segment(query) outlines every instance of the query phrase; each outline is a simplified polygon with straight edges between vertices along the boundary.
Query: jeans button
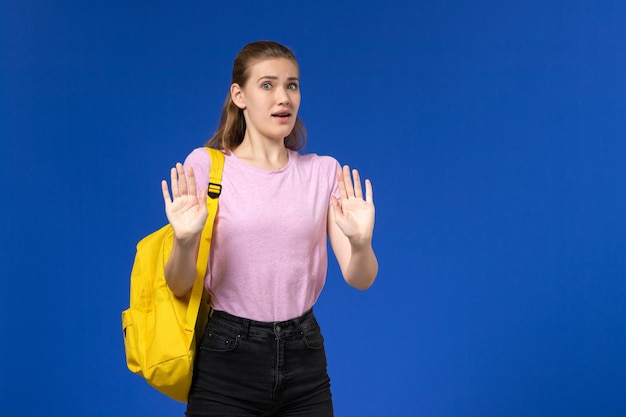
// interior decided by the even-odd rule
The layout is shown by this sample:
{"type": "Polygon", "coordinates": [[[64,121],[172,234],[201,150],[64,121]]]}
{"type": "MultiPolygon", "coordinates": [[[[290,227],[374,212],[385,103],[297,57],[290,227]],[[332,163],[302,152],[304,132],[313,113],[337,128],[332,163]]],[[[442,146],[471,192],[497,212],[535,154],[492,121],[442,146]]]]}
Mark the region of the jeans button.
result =
{"type": "Polygon", "coordinates": [[[275,332],[280,332],[281,330],[281,329],[280,325],[276,325],[275,330],[277,331],[275,332]]]}

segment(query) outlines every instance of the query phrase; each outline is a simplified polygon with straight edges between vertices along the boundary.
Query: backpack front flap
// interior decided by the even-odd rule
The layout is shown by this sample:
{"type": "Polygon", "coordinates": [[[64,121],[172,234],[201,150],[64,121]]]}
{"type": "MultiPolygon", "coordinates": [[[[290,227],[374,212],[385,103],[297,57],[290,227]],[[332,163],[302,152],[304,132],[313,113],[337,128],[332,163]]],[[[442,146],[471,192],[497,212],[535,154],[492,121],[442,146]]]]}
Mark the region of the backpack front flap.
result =
{"type": "Polygon", "coordinates": [[[175,296],[168,287],[164,275],[164,269],[172,248],[174,235],[171,225],[167,225],[145,237],[138,243],[135,259],[131,273],[130,306],[123,314],[125,345],[131,348],[127,355],[127,363],[131,371],[146,376],[145,372],[156,364],[161,362],[163,353],[160,346],[167,346],[166,349],[176,349],[173,345],[175,338],[184,343],[181,351],[187,351],[193,338],[193,329],[196,323],[187,323],[189,300],[189,296],[180,298],[175,296]],[[168,337],[168,332],[155,332],[156,325],[162,328],[169,329],[179,329],[181,336],[173,337],[168,337]]]}
{"type": "Polygon", "coordinates": [[[140,240],[138,244],[131,275],[130,308],[122,312],[122,317],[127,366],[133,372],[144,377],[149,384],[161,392],[178,401],[185,402],[188,394],[193,368],[196,321],[206,323],[208,305],[207,293],[203,295],[204,273],[207,269],[198,265],[198,277],[191,292],[185,297],[176,297],[169,288],[165,279],[164,270],[173,246],[174,232],[169,224],[140,240]],[[202,313],[198,314],[199,308],[202,313]]]}

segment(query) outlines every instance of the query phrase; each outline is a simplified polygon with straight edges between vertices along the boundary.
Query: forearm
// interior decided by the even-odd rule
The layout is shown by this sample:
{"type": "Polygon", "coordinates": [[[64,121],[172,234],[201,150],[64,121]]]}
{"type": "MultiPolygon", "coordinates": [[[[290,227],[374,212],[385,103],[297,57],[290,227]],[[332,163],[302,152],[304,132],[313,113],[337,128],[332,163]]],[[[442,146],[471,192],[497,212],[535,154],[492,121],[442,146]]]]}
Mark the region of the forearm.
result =
{"type": "Polygon", "coordinates": [[[181,297],[187,294],[193,286],[196,276],[196,266],[200,236],[185,241],[175,240],[173,246],[172,251],[165,267],[165,278],[168,285],[172,292],[177,296],[181,297]]]}
{"type": "Polygon", "coordinates": [[[349,261],[345,268],[342,268],[342,273],[345,280],[352,287],[362,290],[366,290],[373,284],[378,272],[378,263],[371,244],[367,244],[362,246],[351,245],[351,248],[349,261]]]}

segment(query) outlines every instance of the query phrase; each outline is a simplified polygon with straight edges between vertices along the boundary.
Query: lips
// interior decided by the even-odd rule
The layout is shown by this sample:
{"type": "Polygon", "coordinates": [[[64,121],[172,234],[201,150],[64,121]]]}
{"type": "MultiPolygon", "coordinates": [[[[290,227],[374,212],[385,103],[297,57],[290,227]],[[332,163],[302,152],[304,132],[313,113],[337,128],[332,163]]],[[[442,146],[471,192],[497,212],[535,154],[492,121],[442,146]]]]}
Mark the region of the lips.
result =
{"type": "Polygon", "coordinates": [[[280,111],[282,112],[273,113],[272,116],[275,117],[279,117],[283,118],[291,116],[291,113],[287,111],[280,111]]]}

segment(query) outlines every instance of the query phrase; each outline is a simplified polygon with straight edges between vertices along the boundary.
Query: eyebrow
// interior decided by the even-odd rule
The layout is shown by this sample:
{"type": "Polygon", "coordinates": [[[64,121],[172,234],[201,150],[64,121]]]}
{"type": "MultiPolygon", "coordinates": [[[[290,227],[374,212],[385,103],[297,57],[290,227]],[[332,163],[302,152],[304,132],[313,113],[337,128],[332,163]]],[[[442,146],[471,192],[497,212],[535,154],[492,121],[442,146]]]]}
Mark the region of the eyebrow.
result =
{"type": "MultiPolygon", "coordinates": [[[[257,82],[262,80],[265,79],[273,80],[277,80],[280,78],[277,76],[273,76],[265,75],[267,76],[263,76],[258,79],[257,82]]],[[[288,77],[287,79],[290,81],[299,81],[299,77],[288,77]]]]}

